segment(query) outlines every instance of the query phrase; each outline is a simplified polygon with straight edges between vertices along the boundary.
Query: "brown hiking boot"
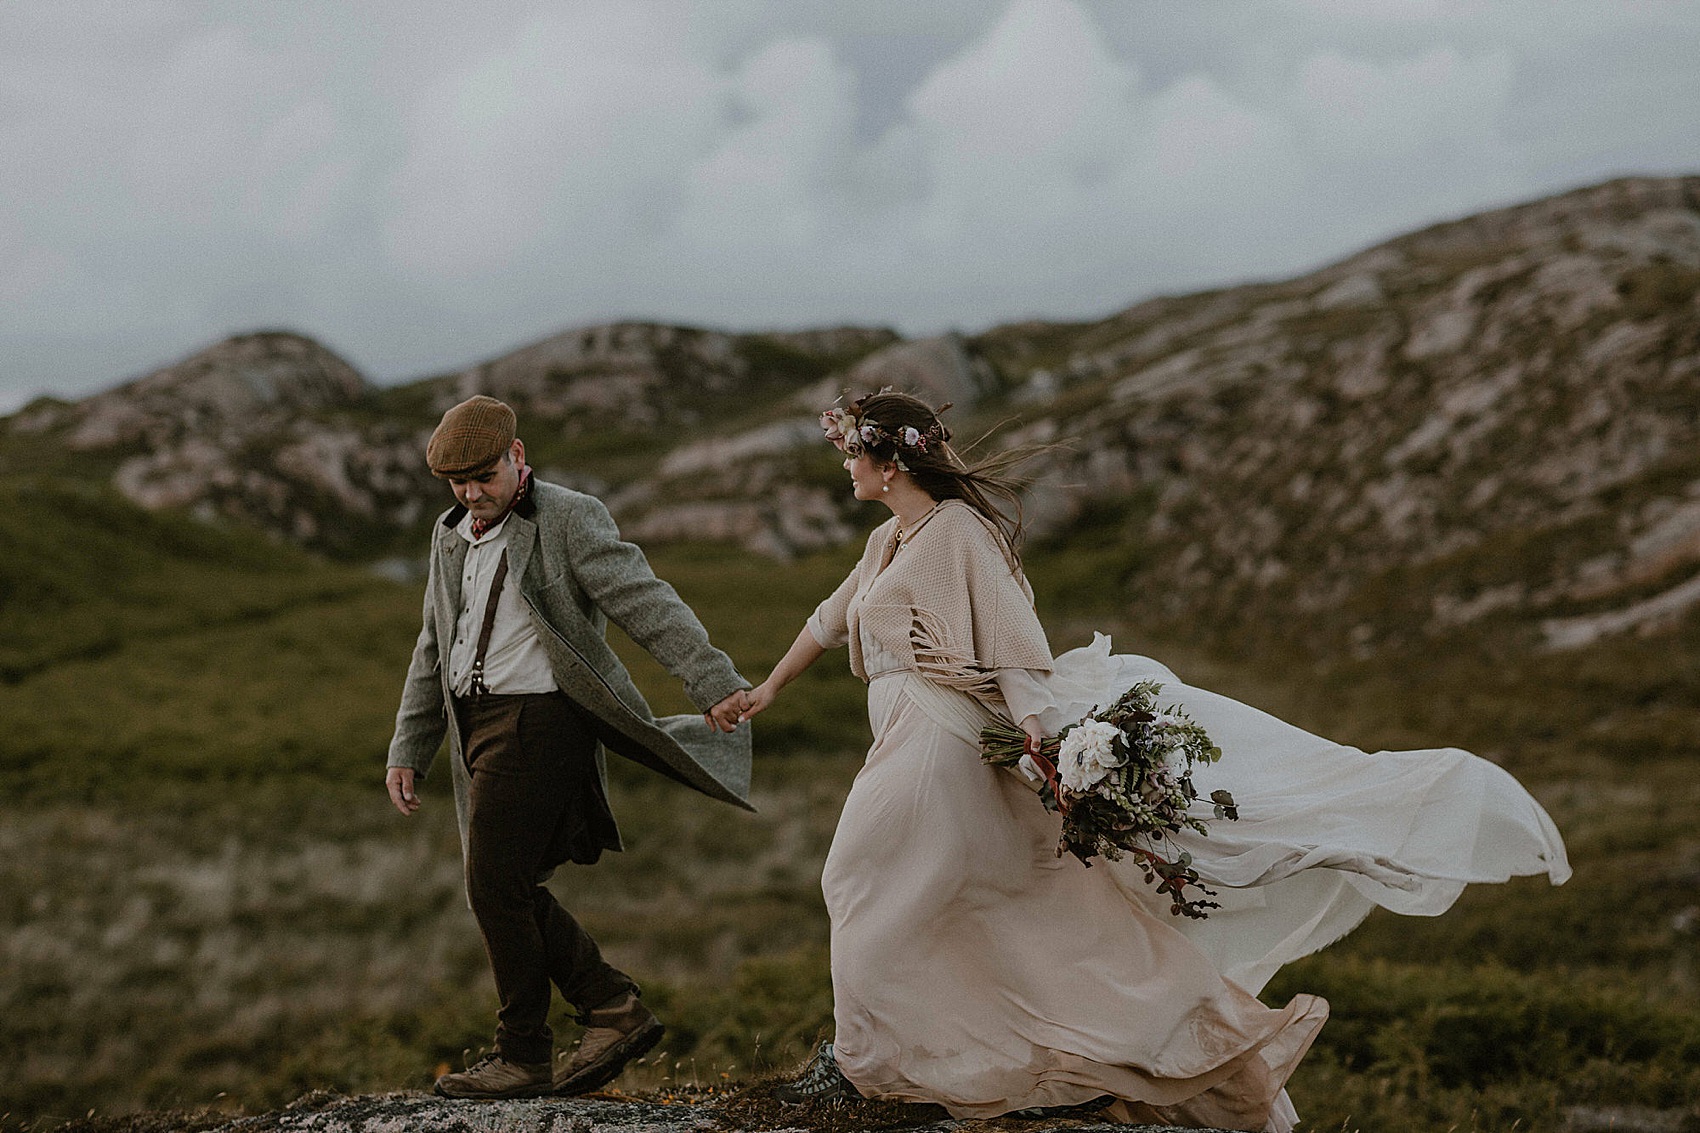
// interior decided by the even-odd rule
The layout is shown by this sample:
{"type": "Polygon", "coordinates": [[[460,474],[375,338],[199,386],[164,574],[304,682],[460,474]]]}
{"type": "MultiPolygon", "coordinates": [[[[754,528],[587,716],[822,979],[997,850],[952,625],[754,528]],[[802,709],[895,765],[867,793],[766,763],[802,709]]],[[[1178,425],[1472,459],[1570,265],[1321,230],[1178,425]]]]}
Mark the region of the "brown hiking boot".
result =
{"type": "Polygon", "coordinates": [[[570,1061],[554,1078],[554,1093],[569,1095],[582,1094],[603,1086],[618,1076],[629,1061],[654,1047],[664,1033],[664,1027],[641,1002],[636,992],[632,991],[586,1013],[584,1034],[570,1061]]]}
{"type": "Polygon", "coordinates": [[[443,1075],[436,1080],[434,1090],[438,1095],[451,1098],[478,1099],[500,1099],[544,1096],[552,1091],[551,1063],[516,1063],[493,1053],[481,1059],[465,1071],[443,1075]]]}

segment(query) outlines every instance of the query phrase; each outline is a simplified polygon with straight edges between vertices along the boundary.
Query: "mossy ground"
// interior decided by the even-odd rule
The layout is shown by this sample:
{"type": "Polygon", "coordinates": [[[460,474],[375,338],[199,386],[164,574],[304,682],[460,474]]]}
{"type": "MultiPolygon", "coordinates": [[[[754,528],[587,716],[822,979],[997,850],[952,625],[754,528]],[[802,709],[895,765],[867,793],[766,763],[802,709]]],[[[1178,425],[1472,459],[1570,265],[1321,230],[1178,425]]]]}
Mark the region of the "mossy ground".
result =
{"type": "MultiPolygon", "coordinates": [[[[444,774],[427,780],[425,810],[410,821],[392,813],[377,789],[394,703],[418,618],[419,592],[244,538],[142,516],[98,497],[124,538],[103,542],[48,515],[26,533],[56,548],[53,577],[26,576],[27,560],[13,560],[0,619],[8,669],[0,679],[0,786],[9,801],[0,826],[0,1112],[10,1124],[44,1129],[89,1111],[276,1107],[316,1088],[358,1093],[420,1087],[488,1042],[493,1002],[481,949],[460,895],[458,850],[444,774]]],[[[1475,890],[1435,921],[1375,916],[1345,942],[1284,971],[1269,998],[1308,989],[1329,997],[1335,1014],[1291,1088],[1312,1129],[1557,1129],[1570,1105],[1683,1107],[1700,1095],[1700,797],[1692,781],[1700,684],[1700,624],[1566,654],[1511,653],[1491,636],[1353,662],[1215,651],[1156,623],[1112,575],[1122,539],[1101,533],[1072,547],[1036,547],[1029,563],[1058,649],[1082,643],[1090,626],[1117,630],[1119,647],[1163,656],[1185,677],[1362,748],[1465,745],[1511,767],[1547,805],[1567,837],[1577,877],[1562,889],[1529,880],[1475,890]]],[[[796,1067],[832,1025],[820,863],[868,734],[860,688],[833,656],[787,693],[758,729],[757,816],[741,815],[622,768],[614,786],[631,850],[591,869],[564,870],[556,886],[645,990],[670,1029],[667,1041],[620,1081],[631,1092],[731,1090],[796,1067]]],[[[782,567],[719,548],[671,547],[654,560],[751,676],[761,676],[854,557],[854,546],[782,567]]],[[[687,709],[669,680],[624,641],[619,645],[662,712],[687,709]]]]}

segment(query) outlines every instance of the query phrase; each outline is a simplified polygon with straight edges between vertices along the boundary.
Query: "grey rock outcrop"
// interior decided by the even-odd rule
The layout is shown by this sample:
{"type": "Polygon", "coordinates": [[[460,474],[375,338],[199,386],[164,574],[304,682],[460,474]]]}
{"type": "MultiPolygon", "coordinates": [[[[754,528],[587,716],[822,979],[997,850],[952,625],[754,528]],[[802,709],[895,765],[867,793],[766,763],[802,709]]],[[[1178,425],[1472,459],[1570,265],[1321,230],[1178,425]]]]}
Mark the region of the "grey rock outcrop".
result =
{"type": "Polygon", "coordinates": [[[893,344],[865,358],[848,372],[845,382],[856,393],[874,391],[886,386],[916,394],[935,406],[952,402],[961,409],[970,409],[997,387],[995,375],[985,360],[972,354],[962,336],[954,334],[893,344]]]}
{"type": "MultiPolygon", "coordinates": [[[[146,509],[181,509],[202,518],[240,521],[314,548],[356,559],[389,551],[450,501],[422,464],[423,443],[443,409],[476,391],[503,397],[519,409],[531,459],[566,481],[641,504],[657,494],[644,482],[675,444],[699,444],[696,455],[682,451],[664,476],[689,477],[692,459],[716,465],[771,456],[775,444],[757,429],[751,450],[726,449],[722,427],[704,430],[702,419],[765,406],[895,340],[889,330],[848,327],[746,336],[653,324],[622,323],[571,330],[452,375],[384,391],[365,381],[347,362],[306,337],[282,331],[233,337],[149,375],[73,404],[44,401],[0,424],[0,461],[5,439],[103,460],[118,491],[146,509]],[[580,467],[609,451],[608,437],[656,457],[610,480],[580,467]]],[[[668,501],[673,513],[650,516],[642,530],[675,537],[733,539],[780,556],[850,537],[841,517],[815,493],[776,492],[754,516],[742,503],[717,503],[697,497],[668,501]]],[[[780,449],[797,442],[796,423],[777,428],[780,449]]]]}
{"type": "Polygon", "coordinates": [[[80,404],[40,403],[0,425],[0,459],[10,438],[32,454],[61,447],[108,461],[117,488],[139,503],[260,524],[286,538],[349,555],[391,553],[447,499],[419,465],[422,442],[443,407],[473,391],[495,393],[519,407],[533,464],[601,490],[626,532],[644,541],[718,539],[781,558],[855,539],[872,515],[853,502],[812,422],[839,392],[893,385],[956,404],[951,420],[959,438],[1014,416],[1001,440],[1061,444],[1032,462],[1028,514],[1035,534],[1066,539],[1082,525],[1114,525],[1116,539],[1140,549],[1119,579],[1141,614],[1207,632],[1258,610],[1361,652],[1490,622],[1516,626],[1530,646],[1565,649],[1617,633],[1659,633],[1700,599],[1700,177],[1621,180],[1415,232],[1296,279],[1146,301],[1098,322],[1013,324],[978,334],[901,342],[888,330],[859,328],[749,335],[627,322],[571,330],[452,375],[378,391],[328,351],[294,334],[246,335],[80,404]]]}
{"type": "Polygon", "coordinates": [[[139,379],[76,403],[33,414],[23,426],[32,433],[57,435],[67,451],[113,460],[112,482],[119,492],[147,509],[182,509],[205,519],[230,519],[256,525],[292,541],[334,550],[358,549],[373,537],[418,521],[426,478],[419,469],[416,435],[403,424],[362,419],[377,392],[351,365],[315,341],[290,332],[260,332],[231,338],[139,379]]]}
{"type": "MultiPolygon", "coordinates": [[[[452,1101],[414,1092],[360,1097],[313,1093],[278,1112],[235,1119],[223,1125],[195,1125],[198,1131],[225,1133],[464,1133],[502,1133],[519,1128],[544,1133],[704,1133],[710,1129],[744,1133],[783,1128],[792,1133],[806,1133],[807,1113],[798,1114],[798,1126],[742,1122],[715,1102],[700,1104],[660,1104],[635,1100],[557,1099],[476,1102],[452,1101]]],[[[1172,1127],[1041,1120],[1024,1124],[1025,1133],[1048,1133],[1056,1128],[1079,1133],[1171,1133],[1172,1127]]],[[[943,1121],[900,1126],[910,1133],[944,1133],[974,1126],[973,1122],[943,1121]]],[[[1222,1133],[1210,1129],[1192,1133],[1222,1133]]]]}
{"type": "Polygon", "coordinates": [[[895,336],[883,329],[845,328],[793,334],[739,335],[701,329],[642,323],[614,323],[570,330],[465,370],[437,387],[432,406],[438,411],[476,392],[501,398],[571,435],[613,427],[632,432],[687,427],[731,404],[781,396],[793,390],[800,376],[818,377],[836,359],[855,359],[892,341],[895,336]]]}
{"type": "Polygon", "coordinates": [[[1069,355],[1029,379],[1062,386],[1069,404],[1043,397],[1029,403],[1049,434],[1073,442],[1042,469],[1045,523],[1054,529],[1093,504],[1143,495],[1149,566],[1139,583],[1168,614],[1209,625],[1250,609],[1286,611],[1350,639],[1360,651],[1490,618],[1519,620],[1550,648],[1581,644],[1611,632],[1655,632],[1700,600],[1696,499],[1700,497],[1700,178],[1619,181],[1421,231],[1297,280],[1143,304],[1089,328],[990,331],[981,349],[1008,373],[1066,342],[1069,355]],[[1507,550],[1546,545],[1546,555],[1507,550]]]}
{"type": "Polygon", "coordinates": [[[313,340],[288,332],[261,332],[234,337],[192,355],[182,361],[113,390],[90,397],[69,412],[76,420],[67,442],[76,450],[90,450],[137,443],[154,450],[193,439],[213,440],[229,431],[252,432],[256,418],[354,405],[367,393],[367,383],[349,364],[313,340]]]}

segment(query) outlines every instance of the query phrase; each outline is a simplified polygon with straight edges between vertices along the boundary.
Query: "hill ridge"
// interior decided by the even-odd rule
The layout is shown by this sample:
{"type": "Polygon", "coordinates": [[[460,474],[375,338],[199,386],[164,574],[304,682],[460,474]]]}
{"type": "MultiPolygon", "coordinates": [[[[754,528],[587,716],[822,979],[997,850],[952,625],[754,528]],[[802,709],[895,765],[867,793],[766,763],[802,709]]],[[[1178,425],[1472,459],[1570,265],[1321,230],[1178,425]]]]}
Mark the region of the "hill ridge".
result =
{"type": "Polygon", "coordinates": [[[1659,632],[1691,605],[1700,564],[1700,328],[1700,176],[1620,179],[1429,226],[1290,279],[1149,299],[1096,322],[1017,322],[975,335],[904,341],[887,329],[854,327],[747,334],[629,320],[569,329],[451,374],[380,390],[310,340],[278,331],[239,337],[81,403],[39,405],[0,424],[0,470],[52,462],[56,445],[76,455],[140,505],[246,522],[339,558],[414,557],[443,493],[421,466],[422,442],[443,408],[475,390],[507,398],[520,412],[531,462],[547,476],[604,496],[628,536],[648,545],[707,538],[783,560],[852,541],[866,524],[811,422],[841,389],[899,385],[951,402],[959,436],[1007,419],[1006,441],[1069,441],[1036,461],[1027,506],[1036,535],[1102,559],[1101,581],[1126,589],[1144,617],[1229,637],[1300,614],[1313,646],[1374,652],[1489,624],[1523,645],[1562,649],[1609,634],[1659,632]]]}

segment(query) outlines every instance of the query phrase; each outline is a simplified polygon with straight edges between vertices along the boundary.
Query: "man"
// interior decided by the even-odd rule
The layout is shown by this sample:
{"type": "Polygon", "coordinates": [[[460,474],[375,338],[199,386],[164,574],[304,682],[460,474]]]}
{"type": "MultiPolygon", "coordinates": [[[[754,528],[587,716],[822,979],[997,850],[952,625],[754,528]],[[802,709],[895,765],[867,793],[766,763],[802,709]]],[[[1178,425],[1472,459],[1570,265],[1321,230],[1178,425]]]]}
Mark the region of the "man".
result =
{"type": "Polygon", "coordinates": [[[605,962],[595,942],[543,885],[555,866],[568,861],[588,864],[622,845],[606,796],[604,747],[720,800],[748,809],[750,730],[736,728],[747,684],[670,585],[656,578],[639,548],[622,541],[605,507],[595,498],[532,478],[512,408],[491,397],[476,396],[447,410],[426,448],[430,470],[451,485],[457,502],[434,529],[422,626],[411,660],[387,762],[386,784],[392,803],[406,816],[421,806],[415,788],[448,733],[469,903],[482,933],[500,1001],[494,1053],[467,1070],[438,1078],[435,1091],[449,1097],[500,1098],[588,1092],[614,1079],[628,1061],[654,1046],[664,1031],[630,978],[605,962]],[[603,637],[610,618],[677,677],[705,714],[657,720],[603,637]],[[551,981],[587,1027],[578,1049],[559,1074],[552,1072],[551,981]]]}

